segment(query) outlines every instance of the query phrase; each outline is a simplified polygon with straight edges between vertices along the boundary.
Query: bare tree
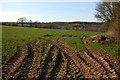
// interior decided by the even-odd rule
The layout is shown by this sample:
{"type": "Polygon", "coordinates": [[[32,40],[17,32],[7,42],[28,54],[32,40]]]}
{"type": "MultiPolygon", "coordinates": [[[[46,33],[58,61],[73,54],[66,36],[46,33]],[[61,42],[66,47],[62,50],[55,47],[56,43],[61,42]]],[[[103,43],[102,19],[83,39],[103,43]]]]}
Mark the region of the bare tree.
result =
{"type": "Polygon", "coordinates": [[[97,12],[95,15],[96,18],[101,21],[105,22],[106,25],[106,22],[108,26],[103,26],[109,28],[107,29],[110,36],[114,37],[116,40],[116,41],[120,41],[120,2],[102,2],[98,4],[96,8],[97,12]]]}
{"type": "Polygon", "coordinates": [[[109,29],[107,30],[109,30],[109,34],[115,38],[117,40],[115,41],[120,41],[120,2],[113,2],[113,14],[111,22],[111,25],[109,29]]]}
{"type": "Polygon", "coordinates": [[[32,23],[32,20],[29,20],[29,23],[32,23]]]}
{"type": "Polygon", "coordinates": [[[28,22],[31,27],[33,26],[33,24],[32,20],[28,20],[30,21],[28,22]]]}
{"type": "Polygon", "coordinates": [[[27,19],[26,17],[22,17],[20,18],[16,21],[22,25],[23,28],[25,21],[26,23],[27,19]]]}
{"type": "Polygon", "coordinates": [[[107,21],[111,21],[111,18],[113,14],[113,7],[111,2],[102,2],[98,3],[96,8],[97,14],[96,12],[95,16],[98,20],[106,22],[107,21]]]}

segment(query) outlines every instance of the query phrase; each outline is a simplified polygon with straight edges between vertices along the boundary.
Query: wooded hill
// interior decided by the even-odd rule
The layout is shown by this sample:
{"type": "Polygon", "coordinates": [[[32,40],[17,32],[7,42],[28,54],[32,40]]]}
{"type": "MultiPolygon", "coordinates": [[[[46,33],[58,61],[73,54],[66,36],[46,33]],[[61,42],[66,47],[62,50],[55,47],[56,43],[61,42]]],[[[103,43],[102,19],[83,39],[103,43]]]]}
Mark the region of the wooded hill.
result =
{"type": "Polygon", "coordinates": [[[18,22],[20,23],[16,22],[2,22],[2,25],[11,26],[16,26],[31,27],[43,28],[54,29],[63,29],[72,30],[76,30],[91,31],[98,31],[100,26],[101,26],[102,23],[98,22],[49,22],[45,23],[37,22],[26,22],[22,23],[18,22]]]}

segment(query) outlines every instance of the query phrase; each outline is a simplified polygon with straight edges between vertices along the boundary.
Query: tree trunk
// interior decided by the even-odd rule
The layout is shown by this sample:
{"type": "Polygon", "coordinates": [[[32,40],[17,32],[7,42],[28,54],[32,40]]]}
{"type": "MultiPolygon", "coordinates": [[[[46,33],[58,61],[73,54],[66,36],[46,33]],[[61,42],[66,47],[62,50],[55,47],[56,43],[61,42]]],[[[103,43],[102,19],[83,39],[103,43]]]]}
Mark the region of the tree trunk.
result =
{"type": "Polygon", "coordinates": [[[116,41],[120,41],[120,2],[113,2],[113,15],[110,25],[111,23],[111,25],[108,31],[110,35],[110,36],[114,37],[116,41]]]}
{"type": "Polygon", "coordinates": [[[20,23],[22,24],[22,27],[24,27],[24,23],[20,23]]]}

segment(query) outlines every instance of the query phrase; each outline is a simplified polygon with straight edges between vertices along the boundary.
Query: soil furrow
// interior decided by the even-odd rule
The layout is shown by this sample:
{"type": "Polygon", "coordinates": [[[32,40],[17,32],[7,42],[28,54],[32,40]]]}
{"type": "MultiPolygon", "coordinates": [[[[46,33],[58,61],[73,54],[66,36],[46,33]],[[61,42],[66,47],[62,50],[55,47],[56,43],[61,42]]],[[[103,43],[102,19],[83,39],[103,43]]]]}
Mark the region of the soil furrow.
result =
{"type": "MultiPolygon", "coordinates": [[[[118,59],[109,55],[97,53],[95,52],[85,45],[86,47],[86,51],[85,51],[81,53],[76,51],[72,51],[71,49],[67,48],[66,44],[63,39],[59,38],[56,40],[49,40],[41,38],[39,38],[32,44],[28,44],[27,46],[19,48],[21,49],[16,52],[16,53],[3,67],[3,80],[60,80],[58,79],[67,80],[87,80],[91,79],[96,80],[101,79],[118,79],[116,78],[120,77],[120,63],[120,59],[118,59]]],[[[82,40],[84,43],[85,44],[85,42],[86,41],[82,40]]]]}
{"type": "MultiPolygon", "coordinates": [[[[58,61],[59,48],[58,50],[55,45],[53,46],[55,46],[53,52],[52,50],[53,56],[52,57],[52,61],[53,62],[49,63],[51,67],[50,69],[49,67],[49,71],[47,75],[46,74],[47,77],[45,78],[50,79],[54,79],[52,75],[52,78],[51,75],[53,71],[53,69],[56,69],[57,70],[55,66],[56,66],[56,61],[58,61]]],[[[58,69],[59,69],[59,68],[58,67],[58,69]]],[[[54,74],[55,74],[55,73],[54,72],[54,74]]]]}
{"type": "Polygon", "coordinates": [[[38,80],[41,79],[45,79],[49,76],[47,75],[49,72],[50,68],[52,68],[51,64],[50,63],[52,62],[52,58],[53,54],[52,52],[55,46],[53,44],[52,46],[48,52],[48,54],[44,62],[41,70],[42,70],[40,76],[39,75],[38,80]]]}
{"type": "Polygon", "coordinates": [[[11,78],[11,74],[14,74],[14,71],[17,70],[17,69],[20,65],[25,57],[25,53],[26,55],[28,48],[27,50],[27,46],[23,46],[25,47],[21,47],[16,53],[17,54],[13,54],[15,55],[4,65],[3,66],[3,76],[2,74],[3,80],[9,80],[7,79],[11,78]]]}
{"type": "Polygon", "coordinates": [[[60,52],[62,57],[62,58],[61,62],[62,61],[61,63],[59,72],[57,74],[57,79],[63,79],[65,74],[66,74],[67,61],[67,60],[62,52],[60,52]]]}
{"type": "Polygon", "coordinates": [[[29,45],[28,43],[28,55],[27,56],[23,61],[20,67],[17,72],[19,72],[14,76],[16,80],[20,80],[27,79],[28,78],[28,74],[32,65],[33,60],[34,58],[34,54],[33,50],[30,43],[29,45]]]}
{"type": "MultiPolygon", "coordinates": [[[[87,52],[89,56],[90,56],[94,59],[104,68],[109,79],[118,78],[118,76],[115,71],[115,69],[112,69],[110,64],[101,56],[97,54],[98,52],[95,52],[90,49],[87,45],[85,40],[83,39],[86,37],[84,37],[81,39],[85,45],[86,48],[88,52],[87,52]]],[[[101,53],[99,53],[99,54],[100,54],[101,53]]]]}
{"type": "Polygon", "coordinates": [[[115,71],[115,70],[110,67],[109,63],[108,63],[102,58],[103,57],[96,54],[98,53],[90,52],[88,50],[89,55],[94,59],[106,70],[106,74],[108,75],[108,78],[118,78],[118,76],[115,71]]]}
{"type": "Polygon", "coordinates": [[[66,68],[67,70],[64,78],[67,79],[77,78],[78,76],[82,76],[80,69],[82,67],[78,67],[80,66],[78,61],[77,61],[75,57],[74,59],[74,55],[71,55],[70,53],[63,52],[67,60],[67,67],[66,68]]]}
{"type": "Polygon", "coordinates": [[[97,54],[97,55],[102,56],[104,60],[108,63],[112,70],[113,69],[114,69],[117,75],[120,77],[120,59],[116,57],[114,57],[109,54],[103,54],[105,55],[101,54],[97,54]]]}
{"type": "Polygon", "coordinates": [[[60,52],[58,52],[57,55],[56,59],[55,64],[52,70],[51,70],[49,79],[56,79],[57,75],[60,70],[62,61],[62,56],[60,52]]]}
{"type": "Polygon", "coordinates": [[[77,55],[80,57],[84,59],[85,63],[87,66],[88,67],[90,68],[91,72],[91,73],[94,77],[95,78],[100,78],[100,77],[104,78],[108,78],[106,73],[106,69],[105,71],[104,68],[95,60],[91,58],[93,57],[91,57],[86,53],[88,52],[84,52],[84,53],[77,55]]]}
{"type": "Polygon", "coordinates": [[[37,78],[39,74],[38,73],[40,65],[41,57],[41,56],[38,50],[36,50],[35,46],[32,46],[32,47],[34,54],[34,58],[32,62],[31,68],[28,74],[28,79],[36,79],[37,78]]]}
{"type": "MultiPolygon", "coordinates": [[[[52,45],[51,44],[47,44],[45,45],[44,45],[44,48],[40,49],[40,55],[41,53],[40,57],[41,55],[40,65],[38,69],[38,71],[37,75],[38,75],[36,80],[38,79],[39,80],[39,75],[42,74],[42,70],[45,60],[46,56],[47,56],[50,49],[52,45]]],[[[43,45],[40,45],[42,46],[43,46],[43,45]]]]}
{"type": "Polygon", "coordinates": [[[68,69],[66,75],[67,75],[68,72],[68,76],[65,77],[69,79],[70,78],[74,78],[72,79],[77,78],[75,79],[80,78],[89,78],[87,79],[92,78],[92,75],[90,75],[90,69],[88,68],[87,67],[84,63],[84,61],[79,58],[74,54],[72,52],[71,53],[69,49],[64,47],[63,44],[59,43],[58,44],[57,46],[61,49],[62,49],[63,52],[67,59],[68,64],[67,65],[68,68],[66,69],[68,69]]]}

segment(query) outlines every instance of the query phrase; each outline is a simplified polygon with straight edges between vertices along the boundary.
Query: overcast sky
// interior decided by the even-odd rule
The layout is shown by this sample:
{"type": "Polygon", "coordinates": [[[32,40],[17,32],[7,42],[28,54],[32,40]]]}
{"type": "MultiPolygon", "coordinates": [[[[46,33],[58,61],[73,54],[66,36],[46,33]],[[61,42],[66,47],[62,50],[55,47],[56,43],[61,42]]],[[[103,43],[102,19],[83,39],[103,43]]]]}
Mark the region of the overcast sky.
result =
{"type": "Polygon", "coordinates": [[[95,12],[96,13],[95,9],[97,2],[36,2],[38,1],[31,2],[27,1],[29,2],[18,2],[12,1],[14,2],[4,2],[0,3],[0,22],[16,22],[18,18],[25,17],[29,20],[37,21],[37,20],[41,22],[45,22],[62,21],[90,21],[88,22],[95,21],[93,22],[97,21],[95,17],[94,16],[95,12]]]}

